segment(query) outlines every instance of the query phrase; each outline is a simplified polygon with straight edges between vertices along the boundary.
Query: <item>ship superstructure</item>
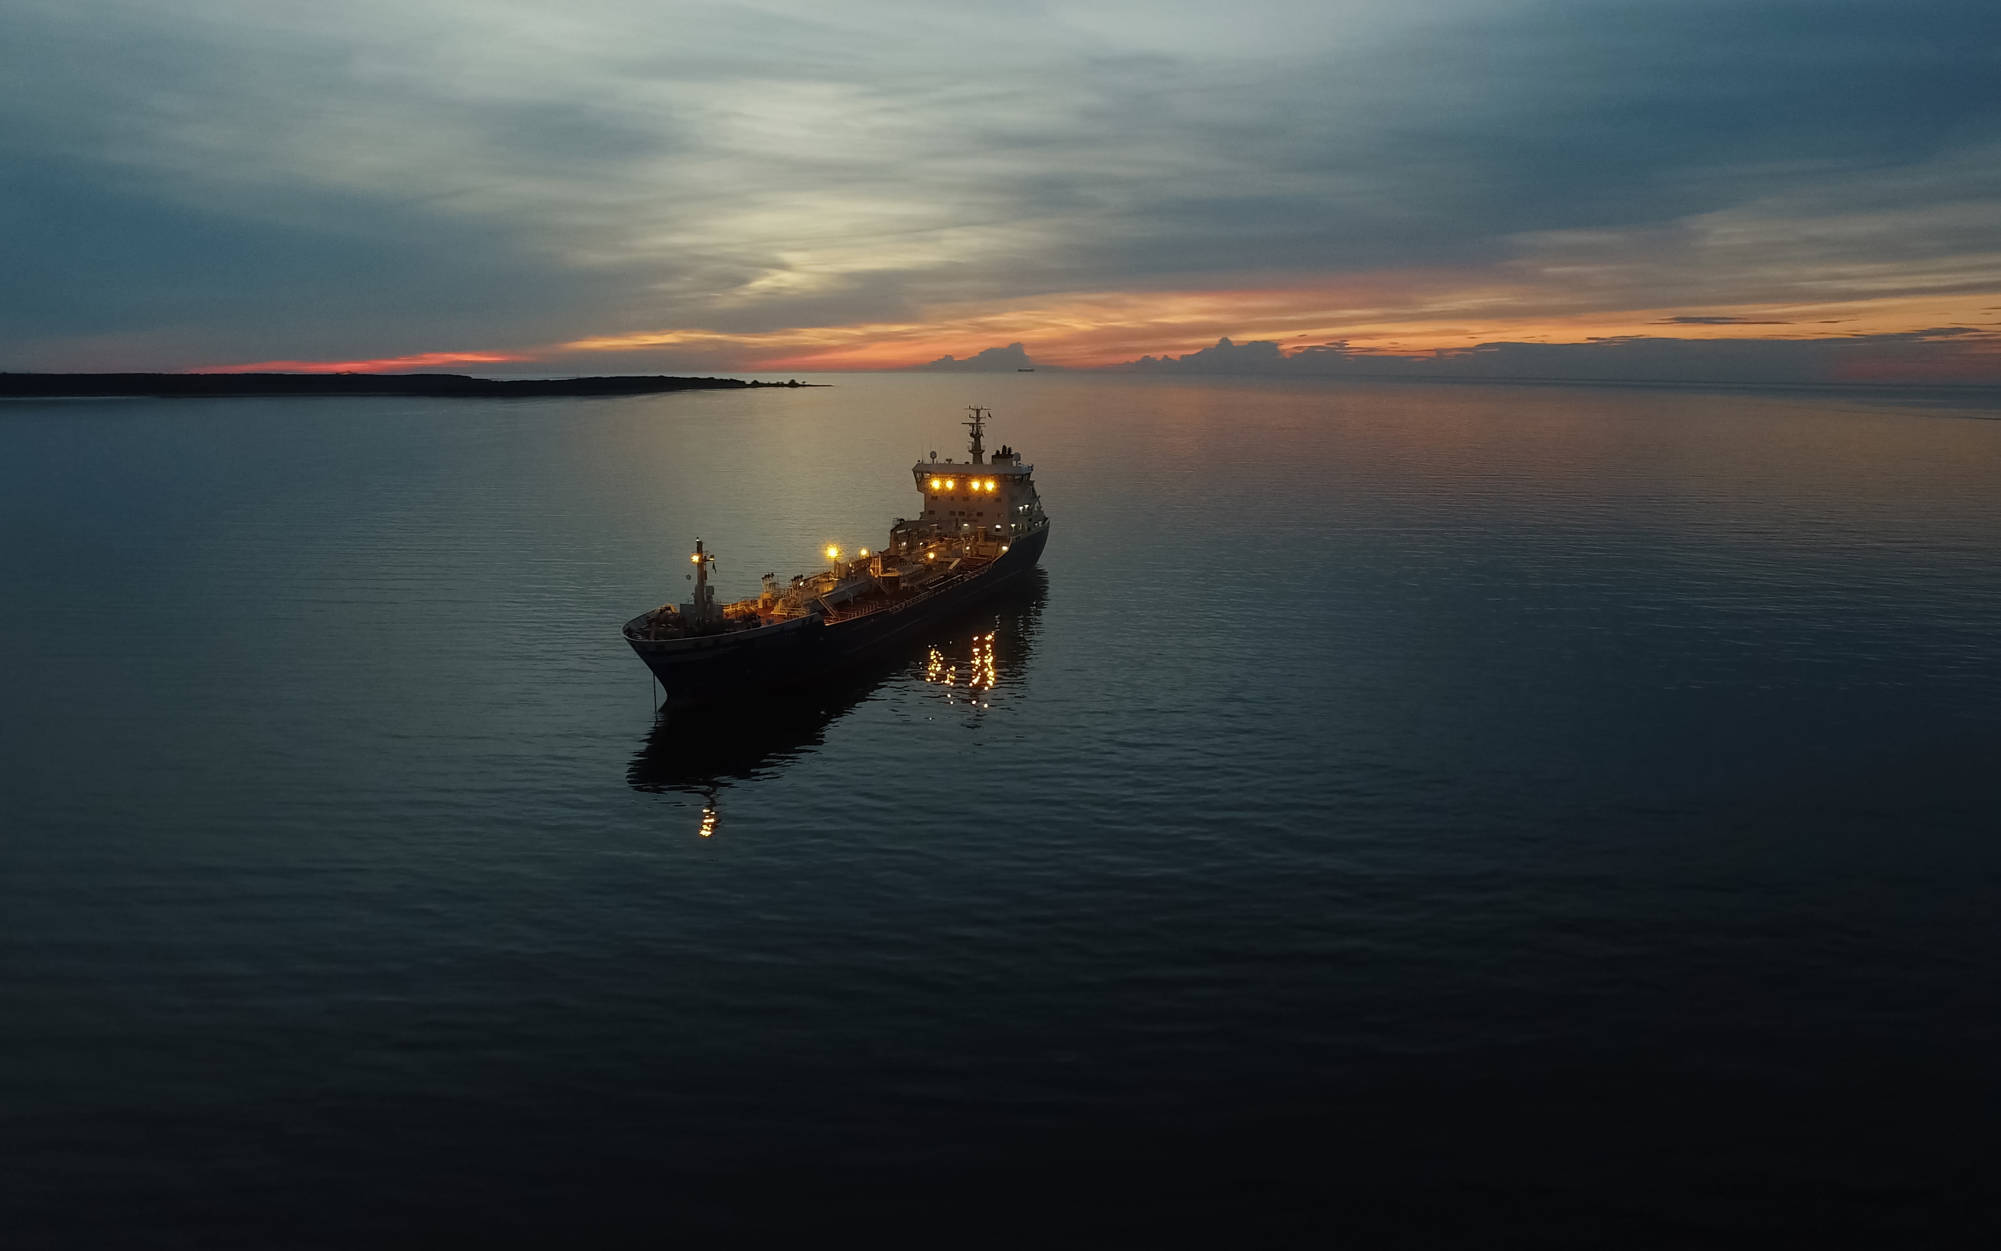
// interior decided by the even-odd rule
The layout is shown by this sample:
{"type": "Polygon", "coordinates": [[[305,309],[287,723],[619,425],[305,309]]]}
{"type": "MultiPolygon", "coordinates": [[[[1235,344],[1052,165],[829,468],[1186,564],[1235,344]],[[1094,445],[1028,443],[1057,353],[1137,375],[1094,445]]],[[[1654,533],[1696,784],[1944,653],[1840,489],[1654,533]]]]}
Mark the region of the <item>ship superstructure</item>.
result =
{"type": "Polygon", "coordinates": [[[708,581],[715,559],[698,538],[692,558],[695,586],[692,600],[655,609],[626,623],[623,636],[659,678],[670,696],[713,694],[804,681],[844,659],[966,604],[1036,566],[1050,528],[1029,466],[1007,445],[988,457],[983,446],[987,409],[969,408],[969,459],[931,458],[913,465],[913,480],[924,501],[919,517],[895,521],[885,547],[850,554],[828,547],[826,569],[783,581],[767,572],[758,596],[719,604],[708,581]]]}

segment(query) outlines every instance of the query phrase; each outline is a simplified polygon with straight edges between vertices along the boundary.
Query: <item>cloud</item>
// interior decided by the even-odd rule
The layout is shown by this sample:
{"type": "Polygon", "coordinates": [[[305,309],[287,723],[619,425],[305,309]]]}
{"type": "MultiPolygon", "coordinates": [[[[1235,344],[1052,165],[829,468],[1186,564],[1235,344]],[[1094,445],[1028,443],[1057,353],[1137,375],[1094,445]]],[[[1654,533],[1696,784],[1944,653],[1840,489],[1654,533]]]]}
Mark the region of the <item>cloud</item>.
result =
{"type": "Polygon", "coordinates": [[[1723,315],[1678,315],[1660,319],[1656,324],[1680,325],[1784,325],[1792,323],[1781,319],[1762,319],[1723,315]]]}
{"type": "Polygon", "coordinates": [[[1129,367],[1146,372],[1226,373],[1247,374],[1278,372],[1294,366],[1295,360],[1313,358],[1308,355],[1333,349],[1345,353],[1345,344],[1315,346],[1290,355],[1283,352],[1278,343],[1266,340],[1239,344],[1224,336],[1214,346],[1178,356],[1156,358],[1150,354],[1130,363],[1129,367]]]}
{"type": "Polygon", "coordinates": [[[2001,334],[1960,325],[1900,332],[1807,339],[1712,338],[1694,339],[1632,335],[1563,343],[1491,342],[1419,355],[1362,352],[1341,341],[1284,352],[1276,342],[1234,343],[1226,338],[1201,351],[1170,357],[1142,357],[1123,366],[1137,372],[1199,374],[1269,374],[1323,377],[1604,381],[1713,382],[1768,384],[1903,383],[2001,384],[2001,334]]]}
{"type": "Polygon", "coordinates": [[[1989,89],[1988,0],[1824,4],[1805,0],[1446,0],[1420,8],[1372,2],[1111,5],[1049,9],[1025,24],[1012,8],[889,3],[674,6],[643,0],[582,0],[559,6],[460,0],[358,0],[330,9],[234,0],[17,0],[0,12],[11,72],[0,80],[0,151],[10,174],[0,205],[0,366],[179,367],[220,359],[364,360],[416,355],[443,341],[557,361],[577,343],[624,343],[629,367],[754,365],[795,342],[802,362],[861,327],[912,327],[839,359],[908,366],[957,343],[1029,338],[1048,361],[1086,363],[1308,331],[1377,345],[1427,300],[1428,333],[1499,342],[1525,307],[1600,335],[1643,320],[1692,328],[1820,319],[1820,306],[1908,300],[1906,328],[1958,319],[1957,298],[2001,292],[2001,97],[1989,89]],[[1338,293],[1287,324],[1130,315],[1127,302],[1282,288],[1338,293]],[[1410,279],[1418,296],[1350,297],[1388,274],[1410,279]],[[1049,321],[1007,325],[1001,312],[1052,309],[1049,321]],[[1691,307],[1739,320],[1666,322],[1691,307]],[[982,71],[959,70],[974,45],[982,71]]]}
{"type": "Polygon", "coordinates": [[[988,372],[1003,372],[1034,368],[1034,364],[1021,342],[1015,342],[1003,347],[989,347],[962,361],[949,354],[914,368],[935,371],[988,372]]]}
{"type": "Polygon", "coordinates": [[[201,367],[191,372],[234,373],[284,372],[291,373],[345,373],[420,370],[449,365],[513,363],[527,359],[517,354],[482,352],[431,352],[388,358],[338,362],[320,361],[278,360],[201,367]]]}

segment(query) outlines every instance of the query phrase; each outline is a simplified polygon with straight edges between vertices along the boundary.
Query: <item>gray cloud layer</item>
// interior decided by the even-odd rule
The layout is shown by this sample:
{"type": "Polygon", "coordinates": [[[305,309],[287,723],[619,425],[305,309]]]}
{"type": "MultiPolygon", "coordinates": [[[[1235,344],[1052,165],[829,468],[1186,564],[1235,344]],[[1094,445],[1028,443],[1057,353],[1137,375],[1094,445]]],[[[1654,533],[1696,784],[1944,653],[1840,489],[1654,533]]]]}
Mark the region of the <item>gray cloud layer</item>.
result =
{"type": "Polygon", "coordinates": [[[1318,377],[1693,382],[1784,384],[1843,382],[1884,384],[1956,380],[1948,373],[1941,379],[1941,365],[1964,365],[1964,381],[2001,381],[2001,335],[1956,326],[1806,340],[1733,338],[1696,340],[1627,335],[1576,343],[1495,342],[1428,356],[1403,356],[1356,352],[1343,343],[1317,345],[1288,353],[1272,340],[1235,343],[1227,338],[1208,348],[1171,357],[1146,356],[1123,367],[1138,372],[1164,374],[1269,374],[1318,377]]]}
{"type": "Polygon", "coordinates": [[[989,372],[1005,372],[1036,368],[1035,363],[1029,356],[1022,343],[1016,342],[1002,347],[987,348],[967,358],[958,359],[949,354],[915,368],[931,371],[989,372]]]}
{"type": "Polygon", "coordinates": [[[1712,307],[1754,301],[2001,288],[2001,102],[1992,1],[1682,0],[1178,5],[1038,9],[888,3],[704,5],[605,0],[563,5],[367,0],[316,9],[251,0],[16,0],[0,13],[0,152],[1,366],[177,365],[273,357],[334,359],[513,345],[674,326],[748,334],[802,325],[916,319],[926,305],[1070,291],[1180,289],[1400,268],[1488,272],[1539,285],[1575,307],[1712,307]]]}

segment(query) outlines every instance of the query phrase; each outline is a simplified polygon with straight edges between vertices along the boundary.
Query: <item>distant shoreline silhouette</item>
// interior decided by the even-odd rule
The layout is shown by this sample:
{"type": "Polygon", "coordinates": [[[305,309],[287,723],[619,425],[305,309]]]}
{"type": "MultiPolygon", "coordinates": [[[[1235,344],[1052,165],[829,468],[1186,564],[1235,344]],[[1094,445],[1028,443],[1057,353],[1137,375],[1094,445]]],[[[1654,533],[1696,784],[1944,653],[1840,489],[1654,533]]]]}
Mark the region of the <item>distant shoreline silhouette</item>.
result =
{"type": "Polygon", "coordinates": [[[749,381],[731,378],[658,376],[611,376],[550,379],[488,379],[456,374],[277,373],[0,373],[0,397],[186,397],[359,395],[428,396],[467,398],[632,395],[699,389],[795,388],[813,385],[793,379],[782,382],[749,381]]]}

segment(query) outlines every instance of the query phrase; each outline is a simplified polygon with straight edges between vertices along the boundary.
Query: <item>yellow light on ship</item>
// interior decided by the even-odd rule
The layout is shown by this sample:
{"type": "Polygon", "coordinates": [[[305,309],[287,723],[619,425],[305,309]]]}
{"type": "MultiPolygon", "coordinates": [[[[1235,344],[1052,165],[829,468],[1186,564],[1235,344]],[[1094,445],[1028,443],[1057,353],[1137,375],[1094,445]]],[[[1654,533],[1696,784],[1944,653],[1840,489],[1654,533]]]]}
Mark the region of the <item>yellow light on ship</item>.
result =
{"type": "Polygon", "coordinates": [[[826,557],[830,560],[838,560],[840,555],[840,549],[834,545],[829,545],[825,550],[826,557]]]}
{"type": "Polygon", "coordinates": [[[933,490],[938,490],[941,486],[941,479],[934,476],[929,480],[929,487],[933,490]]]}
{"type": "Polygon", "coordinates": [[[691,554],[691,562],[700,564],[702,558],[700,554],[691,554]]]}
{"type": "Polygon", "coordinates": [[[866,558],[870,555],[869,549],[865,548],[859,549],[859,557],[866,558]]]}
{"type": "Polygon", "coordinates": [[[985,485],[985,489],[990,492],[996,490],[996,481],[991,479],[986,481],[985,485]]]}
{"type": "Polygon", "coordinates": [[[954,489],[955,485],[955,479],[948,478],[945,481],[944,485],[946,489],[954,489]]]}

